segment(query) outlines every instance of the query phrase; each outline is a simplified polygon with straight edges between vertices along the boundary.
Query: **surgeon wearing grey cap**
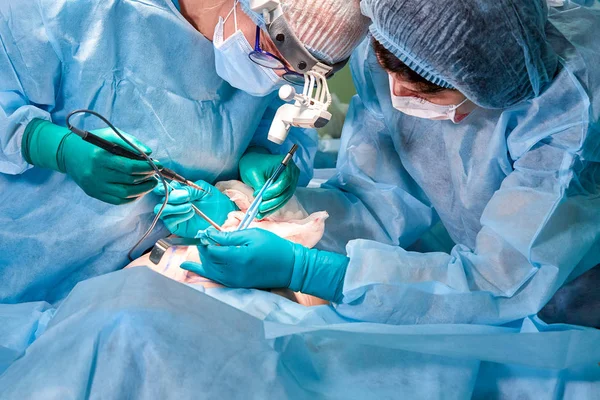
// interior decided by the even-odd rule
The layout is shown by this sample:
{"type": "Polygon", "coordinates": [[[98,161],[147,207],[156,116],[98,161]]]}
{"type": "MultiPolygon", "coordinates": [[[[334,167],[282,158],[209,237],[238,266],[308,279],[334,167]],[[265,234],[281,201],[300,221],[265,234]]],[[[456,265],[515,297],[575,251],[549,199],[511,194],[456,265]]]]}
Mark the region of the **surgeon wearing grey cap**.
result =
{"type": "MultiPolygon", "coordinates": [[[[66,116],[75,109],[90,109],[105,116],[135,144],[165,166],[206,188],[215,181],[240,178],[258,190],[272,174],[294,143],[300,145],[294,159],[269,194],[266,214],[285,204],[298,184],[305,185],[310,180],[317,133],[312,129],[291,128],[288,142],[280,146],[268,142],[266,133],[281,102],[276,93],[291,75],[302,81],[312,62],[330,69],[345,62],[367,33],[368,19],[361,14],[359,0],[293,0],[269,1],[266,6],[280,6],[277,22],[287,29],[284,42],[294,44],[297,51],[310,62],[292,64],[267,33],[259,2],[259,12],[253,11],[249,0],[55,0],[6,0],[0,2],[0,222],[0,302],[59,301],[81,280],[122,268],[128,263],[127,252],[151,225],[158,196],[147,195],[157,184],[152,167],[146,162],[115,155],[85,141],[67,128],[66,116]],[[274,54],[283,65],[264,65],[249,57],[251,52],[274,54]]],[[[143,244],[147,248],[171,230],[186,233],[186,222],[196,217],[189,204],[196,196],[175,184],[176,190],[162,216],[167,229],[156,229],[143,244]]],[[[75,126],[123,146],[124,142],[102,122],[89,114],[72,120],[75,126]]],[[[205,210],[213,220],[223,223],[234,204],[215,193],[212,208],[205,210]]],[[[193,225],[209,225],[195,220],[193,225]]]]}

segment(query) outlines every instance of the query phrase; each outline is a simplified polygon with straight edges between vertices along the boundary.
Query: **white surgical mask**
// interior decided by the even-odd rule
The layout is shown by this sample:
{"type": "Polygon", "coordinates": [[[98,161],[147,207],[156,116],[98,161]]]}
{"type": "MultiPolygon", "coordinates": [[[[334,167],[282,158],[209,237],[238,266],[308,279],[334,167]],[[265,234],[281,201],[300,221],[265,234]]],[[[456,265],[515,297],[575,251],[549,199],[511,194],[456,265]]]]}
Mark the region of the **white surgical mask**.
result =
{"type": "Polygon", "coordinates": [[[271,69],[263,67],[253,62],[248,56],[253,49],[245,37],[242,31],[238,30],[236,8],[238,1],[236,0],[233,8],[224,20],[221,16],[214,32],[213,42],[215,57],[215,65],[217,74],[235,88],[242,90],[251,95],[261,97],[271,93],[281,86],[283,80],[271,69]],[[227,39],[223,40],[224,23],[233,12],[234,18],[235,33],[227,39]]]}
{"type": "Polygon", "coordinates": [[[456,113],[457,109],[469,100],[465,98],[462,102],[457,105],[438,105],[417,97],[407,96],[398,96],[394,95],[394,81],[392,76],[389,76],[390,90],[392,104],[394,108],[406,114],[420,118],[435,120],[451,120],[455,123],[460,122],[457,120],[456,113]]]}

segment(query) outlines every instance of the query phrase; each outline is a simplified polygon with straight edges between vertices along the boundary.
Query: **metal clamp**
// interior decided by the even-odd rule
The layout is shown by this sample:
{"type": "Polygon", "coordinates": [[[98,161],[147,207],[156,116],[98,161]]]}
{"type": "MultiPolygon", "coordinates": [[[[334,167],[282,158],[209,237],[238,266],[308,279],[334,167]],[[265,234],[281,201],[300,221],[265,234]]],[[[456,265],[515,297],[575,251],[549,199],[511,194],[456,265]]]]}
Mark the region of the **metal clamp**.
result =
{"type": "Polygon", "coordinates": [[[172,237],[158,240],[154,246],[150,254],[149,259],[153,264],[158,265],[162,259],[164,255],[170,248],[174,247],[193,246],[197,246],[206,243],[200,239],[172,237]]]}

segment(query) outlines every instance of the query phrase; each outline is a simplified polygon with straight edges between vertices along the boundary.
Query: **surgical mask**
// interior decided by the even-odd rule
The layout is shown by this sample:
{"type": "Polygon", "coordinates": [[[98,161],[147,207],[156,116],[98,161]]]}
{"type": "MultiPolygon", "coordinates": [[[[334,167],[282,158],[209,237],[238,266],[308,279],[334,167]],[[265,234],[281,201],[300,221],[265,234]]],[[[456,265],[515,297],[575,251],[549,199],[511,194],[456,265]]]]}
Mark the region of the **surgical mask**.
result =
{"type": "Polygon", "coordinates": [[[417,97],[407,96],[398,96],[394,95],[394,79],[389,75],[390,93],[393,107],[398,110],[406,114],[420,118],[435,120],[452,120],[452,122],[457,123],[463,118],[457,119],[456,110],[468,101],[467,98],[457,105],[438,105],[417,97]]]}
{"type": "Polygon", "coordinates": [[[214,47],[216,71],[218,75],[232,86],[254,96],[264,96],[271,93],[280,87],[283,81],[272,69],[263,67],[255,63],[249,58],[249,54],[253,49],[245,37],[242,31],[238,30],[236,8],[238,1],[235,1],[233,8],[224,20],[221,16],[214,32],[213,43],[214,47]],[[235,33],[225,41],[223,38],[224,24],[233,12],[234,18],[235,33]]]}

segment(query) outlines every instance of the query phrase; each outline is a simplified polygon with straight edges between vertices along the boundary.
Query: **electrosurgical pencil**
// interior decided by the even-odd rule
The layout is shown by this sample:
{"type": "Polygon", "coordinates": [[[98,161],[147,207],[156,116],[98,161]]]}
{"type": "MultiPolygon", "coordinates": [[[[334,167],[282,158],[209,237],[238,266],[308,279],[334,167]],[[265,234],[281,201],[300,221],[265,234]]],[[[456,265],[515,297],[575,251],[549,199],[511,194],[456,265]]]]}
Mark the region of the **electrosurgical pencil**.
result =
{"type": "MultiPolygon", "coordinates": [[[[78,128],[70,124],[69,120],[71,116],[77,113],[89,113],[95,115],[101,119],[106,123],[117,133],[119,132],[113,127],[111,123],[102,116],[90,110],[78,110],[69,114],[67,121],[68,128],[74,133],[81,137],[84,141],[101,148],[115,155],[135,160],[156,162],[156,160],[152,159],[145,155],[140,154],[130,150],[116,143],[111,142],[90,132],[78,128]]],[[[170,169],[161,166],[158,169],[165,179],[175,181],[201,191],[206,192],[204,189],[170,169]]]]}
{"type": "Polygon", "coordinates": [[[262,198],[266,190],[276,181],[287,166],[289,162],[292,158],[294,154],[298,147],[295,143],[270,178],[266,182],[257,194],[236,230],[243,230],[248,228],[250,224],[255,218],[258,213],[260,205],[262,204],[262,198]]]}
{"type": "MultiPolygon", "coordinates": [[[[135,160],[144,161],[148,161],[143,156],[91,133],[86,131],[82,131],[71,126],[72,131],[80,136],[82,139],[115,155],[135,160]]],[[[204,189],[172,170],[161,166],[159,169],[162,175],[168,180],[175,181],[201,191],[205,191],[204,189]]],[[[152,159],[152,161],[157,161],[152,159]]]]}
{"type": "MultiPolygon", "coordinates": [[[[148,162],[163,185],[165,192],[163,203],[153,219],[149,227],[142,236],[133,246],[128,253],[128,258],[133,262],[133,252],[139,247],[155,228],[168,202],[170,185],[168,180],[175,181],[206,193],[207,191],[193,182],[188,180],[174,171],[157,165],[157,161],[152,159],[147,155],[142,150],[115,128],[113,124],[103,116],[95,111],[82,109],[84,110],[76,110],[68,114],[66,118],[67,128],[87,142],[115,155],[137,160],[148,162]],[[101,120],[122,140],[138,152],[136,153],[120,145],[107,140],[90,132],[76,128],[70,122],[70,118],[77,114],[90,114],[95,116],[101,120]]],[[[216,223],[209,218],[201,211],[192,205],[196,213],[217,229],[221,230],[216,223]]]]}
{"type": "Polygon", "coordinates": [[[222,228],[217,224],[209,217],[193,204],[191,204],[192,209],[196,212],[195,213],[201,217],[212,226],[219,231],[222,231],[222,228]]]}

